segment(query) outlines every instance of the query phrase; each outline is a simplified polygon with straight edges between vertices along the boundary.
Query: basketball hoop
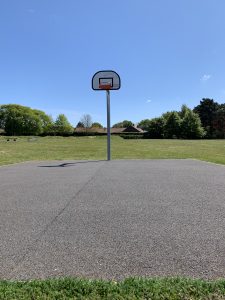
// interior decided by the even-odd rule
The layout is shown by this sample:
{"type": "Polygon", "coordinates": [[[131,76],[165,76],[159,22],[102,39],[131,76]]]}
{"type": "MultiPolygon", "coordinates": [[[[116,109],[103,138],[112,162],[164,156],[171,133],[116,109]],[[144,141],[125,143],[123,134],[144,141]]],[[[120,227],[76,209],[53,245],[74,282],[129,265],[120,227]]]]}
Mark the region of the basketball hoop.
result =
{"type": "Polygon", "coordinates": [[[100,91],[99,90],[103,91],[104,90],[106,91],[107,103],[107,160],[110,161],[111,157],[111,149],[110,134],[111,136],[110,129],[110,91],[113,90],[119,90],[121,84],[119,75],[115,72],[111,70],[106,70],[104,71],[99,71],[95,73],[92,79],[92,89],[100,91]]]}
{"type": "Polygon", "coordinates": [[[105,90],[110,90],[111,88],[111,84],[100,84],[99,87],[100,89],[105,90]]]}

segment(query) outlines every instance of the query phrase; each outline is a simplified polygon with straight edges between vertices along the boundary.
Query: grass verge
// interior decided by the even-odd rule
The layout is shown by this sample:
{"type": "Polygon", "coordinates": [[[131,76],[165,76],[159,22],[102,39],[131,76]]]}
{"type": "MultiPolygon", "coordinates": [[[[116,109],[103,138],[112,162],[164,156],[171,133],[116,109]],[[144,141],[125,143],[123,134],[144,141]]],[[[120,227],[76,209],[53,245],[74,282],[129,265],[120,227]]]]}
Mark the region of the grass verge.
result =
{"type": "MultiPolygon", "coordinates": [[[[106,159],[106,137],[38,137],[33,139],[29,137],[18,137],[17,141],[7,141],[6,137],[0,136],[0,165],[15,163],[33,160],[102,160],[106,159]]],[[[112,159],[161,159],[165,158],[170,159],[192,158],[221,164],[225,164],[225,140],[138,140],[125,140],[117,136],[112,136],[112,159]]]]}
{"type": "Polygon", "coordinates": [[[120,282],[97,280],[77,279],[67,278],[65,279],[50,279],[41,281],[14,282],[4,281],[0,281],[0,299],[8,300],[19,299],[85,299],[98,300],[103,299],[112,300],[123,299],[136,300],[149,299],[153,300],[168,299],[174,300],[179,299],[194,299],[225,299],[225,280],[221,280],[209,282],[201,280],[197,280],[180,278],[154,278],[150,279],[140,278],[130,278],[120,282]]]}

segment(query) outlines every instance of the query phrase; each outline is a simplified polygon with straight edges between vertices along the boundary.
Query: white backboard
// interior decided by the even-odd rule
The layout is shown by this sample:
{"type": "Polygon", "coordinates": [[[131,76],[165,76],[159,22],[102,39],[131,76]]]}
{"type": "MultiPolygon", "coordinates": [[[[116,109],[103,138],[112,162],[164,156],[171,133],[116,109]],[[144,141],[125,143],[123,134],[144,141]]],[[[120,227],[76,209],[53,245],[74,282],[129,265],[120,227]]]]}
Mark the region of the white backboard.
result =
{"type": "Polygon", "coordinates": [[[121,84],[120,77],[116,72],[110,70],[107,70],[103,71],[99,71],[95,73],[92,79],[92,86],[93,90],[116,90],[120,89],[121,84]]]}

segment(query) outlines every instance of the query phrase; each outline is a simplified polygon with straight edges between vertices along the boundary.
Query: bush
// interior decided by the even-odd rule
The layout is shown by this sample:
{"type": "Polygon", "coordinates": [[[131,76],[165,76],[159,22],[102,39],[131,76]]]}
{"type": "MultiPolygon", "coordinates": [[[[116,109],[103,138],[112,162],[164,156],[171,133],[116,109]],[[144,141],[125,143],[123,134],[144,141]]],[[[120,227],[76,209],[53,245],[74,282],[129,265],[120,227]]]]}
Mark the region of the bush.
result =
{"type": "Polygon", "coordinates": [[[134,133],[136,134],[132,134],[128,133],[130,134],[120,134],[120,138],[121,137],[124,139],[143,139],[144,135],[145,134],[140,134],[134,133]]]}
{"type": "Polygon", "coordinates": [[[84,131],[80,132],[74,131],[73,135],[76,136],[105,136],[108,134],[106,133],[92,132],[88,131],[84,131]]]}

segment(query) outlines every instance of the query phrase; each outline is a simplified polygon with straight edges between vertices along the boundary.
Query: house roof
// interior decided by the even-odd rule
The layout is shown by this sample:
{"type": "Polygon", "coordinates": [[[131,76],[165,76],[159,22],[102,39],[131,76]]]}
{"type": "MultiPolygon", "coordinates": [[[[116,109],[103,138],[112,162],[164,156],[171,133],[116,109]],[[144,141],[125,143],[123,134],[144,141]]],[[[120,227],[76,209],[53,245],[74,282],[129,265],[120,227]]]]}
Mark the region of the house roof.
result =
{"type": "MultiPolygon", "coordinates": [[[[117,133],[126,133],[132,132],[143,133],[144,131],[140,128],[133,126],[129,126],[126,128],[111,128],[111,132],[112,134],[117,133]]],[[[77,132],[85,132],[100,133],[107,134],[107,128],[99,128],[95,127],[87,128],[79,127],[74,129],[76,133],[77,132]]]]}
{"type": "Polygon", "coordinates": [[[124,132],[134,132],[143,133],[144,131],[140,128],[133,126],[129,126],[122,131],[124,132]]]}
{"type": "MultiPolygon", "coordinates": [[[[95,128],[75,128],[75,132],[90,132],[103,133],[107,134],[107,128],[97,128],[93,127],[95,128]]],[[[121,133],[123,132],[125,128],[111,128],[111,133],[121,133]]]]}

